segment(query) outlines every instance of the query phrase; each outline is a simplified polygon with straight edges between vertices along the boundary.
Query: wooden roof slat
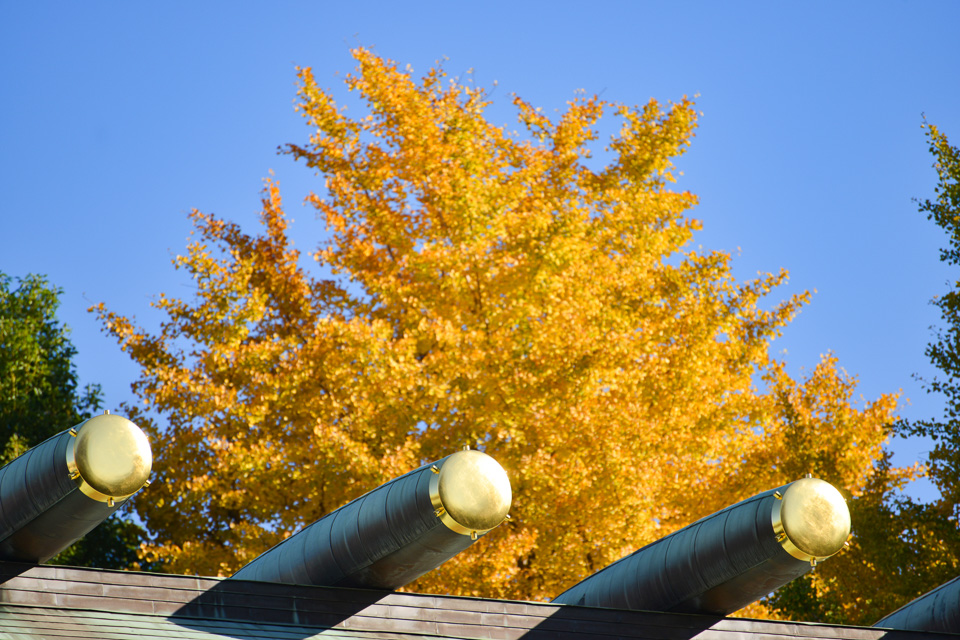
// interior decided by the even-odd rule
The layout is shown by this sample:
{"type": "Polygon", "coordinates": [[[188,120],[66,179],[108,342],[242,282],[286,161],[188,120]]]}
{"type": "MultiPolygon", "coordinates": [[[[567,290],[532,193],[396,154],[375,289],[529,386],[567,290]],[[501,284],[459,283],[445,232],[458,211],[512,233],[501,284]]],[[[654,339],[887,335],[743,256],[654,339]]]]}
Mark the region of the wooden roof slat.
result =
{"type": "Polygon", "coordinates": [[[148,639],[185,638],[189,640],[234,639],[304,640],[329,638],[337,640],[459,640],[481,638],[501,640],[582,639],[690,640],[957,640],[960,635],[896,631],[868,628],[568,606],[543,603],[276,584],[178,576],[0,563],[0,638],[148,639]]]}

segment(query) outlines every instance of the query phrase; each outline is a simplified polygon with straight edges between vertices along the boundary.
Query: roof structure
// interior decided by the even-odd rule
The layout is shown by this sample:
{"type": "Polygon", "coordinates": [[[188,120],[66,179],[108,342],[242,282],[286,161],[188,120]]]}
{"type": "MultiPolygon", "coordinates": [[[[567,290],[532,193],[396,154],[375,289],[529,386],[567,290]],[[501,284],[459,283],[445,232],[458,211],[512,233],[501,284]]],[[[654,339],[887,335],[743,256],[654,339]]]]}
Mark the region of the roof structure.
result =
{"type": "Polygon", "coordinates": [[[333,638],[345,640],[516,639],[561,639],[736,640],[956,640],[959,635],[792,622],[764,621],[685,614],[634,611],[554,604],[297,585],[0,562],[0,639],[155,639],[184,638],[193,640],[230,639],[305,640],[315,638],[333,638]]]}
{"type": "Polygon", "coordinates": [[[53,437],[0,468],[0,620],[0,638],[112,639],[151,638],[304,640],[314,638],[385,640],[415,639],[626,638],[653,640],[857,640],[960,639],[954,614],[959,593],[950,584],[920,599],[920,605],[889,617],[898,628],[950,629],[951,634],[743,619],[722,617],[803,573],[840,549],[850,530],[849,512],[840,493],[826,482],[809,477],[730,506],[641,549],[597,573],[549,603],[512,601],[393,592],[452,557],[507,517],[512,493],[506,472],[486,453],[464,449],[398,477],[323,517],[256,558],[230,580],[40,565],[107,517],[120,503],[146,484],[153,458],[146,435],[127,419],[105,413],[53,437]]]}

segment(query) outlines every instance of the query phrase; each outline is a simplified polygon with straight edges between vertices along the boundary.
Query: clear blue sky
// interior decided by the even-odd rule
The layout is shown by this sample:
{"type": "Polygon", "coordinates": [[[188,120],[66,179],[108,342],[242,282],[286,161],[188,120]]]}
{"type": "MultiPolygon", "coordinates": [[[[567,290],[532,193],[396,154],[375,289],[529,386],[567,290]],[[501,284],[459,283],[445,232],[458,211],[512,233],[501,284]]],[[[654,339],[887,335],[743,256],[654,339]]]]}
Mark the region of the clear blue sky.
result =
{"type": "MultiPolygon", "coordinates": [[[[918,213],[911,197],[932,197],[935,177],[920,124],[922,112],[960,144],[960,2],[785,3],[635,2],[338,3],[305,2],[5,3],[0,22],[0,185],[0,270],[12,275],[43,273],[65,290],[60,316],[72,329],[81,381],[102,383],[110,409],[127,399],[137,369],[100,330],[87,307],[99,301],[150,326],[158,320],[147,305],[159,291],[189,296],[190,282],[169,263],[185,246],[189,229],[186,213],[194,207],[253,226],[263,178],[273,169],[285,196],[298,249],[312,250],[324,228],[300,202],[310,188],[322,188],[308,169],[274,153],[279,144],[304,141],[309,132],[293,108],[296,65],[312,66],[320,83],[345,96],[341,76],[354,68],[348,49],[362,44],[421,73],[440,57],[452,76],[473,69],[476,84],[495,88],[492,117],[512,126],[509,98],[514,92],[551,113],[579,90],[631,105],[698,94],[698,108],[704,113],[679,186],[700,195],[696,216],[705,222],[697,244],[734,253],[735,274],[741,279],[785,267],[792,282],[776,299],[807,288],[818,293],[776,344],[796,376],[832,349],[848,372],[858,375],[864,400],[902,389],[905,417],[940,416],[941,401],[925,394],[911,374],[931,375],[923,351],[938,315],[928,302],[955,277],[937,262],[942,233],[918,213]]],[[[891,442],[901,464],[919,457],[927,443],[891,442]]]]}

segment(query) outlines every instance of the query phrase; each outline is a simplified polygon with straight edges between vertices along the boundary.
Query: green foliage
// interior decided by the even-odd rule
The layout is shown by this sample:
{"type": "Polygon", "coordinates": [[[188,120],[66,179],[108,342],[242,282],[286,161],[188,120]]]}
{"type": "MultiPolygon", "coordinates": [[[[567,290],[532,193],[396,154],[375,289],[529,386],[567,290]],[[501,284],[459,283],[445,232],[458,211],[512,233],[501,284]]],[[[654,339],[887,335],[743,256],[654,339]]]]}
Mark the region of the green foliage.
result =
{"type": "MultiPolygon", "coordinates": [[[[929,436],[937,443],[930,455],[930,477],[940,490],[943,501],[952,505],[950,516],[955,523],[960,511],[960,423],[960,316],[960,282],[955,282],[952,289],[933,301],[940,311],[944,325],[936,332],[934,341],[929,344],[925,352],[940,374],[925,383],[927,392],[942,394],[946,404],[944,419],[919,421],[903,425],[905,434],[929,436]]],[[[948,246],[940,251],[940,260],[952,266],[960,266],[960,149],[949,144],[947,137],[932,125],[927,125],[931,154],[935,157],[934,167],[939,176],[935,200],[923,200],[919,208],[947,234],[948,246]]]]}
{"type": "Polygon", "coordinates": [[[59,323],[55,317],[62,291],[51,286],[43,276],[32,275],[16,280],[16,287],[9,276],[0,272],[0,451],[4,452],[1,462],[5,464],[27,449],[38,444],[47,438],[90,417],[101,405],[101,391],[99,385],[87,385],[81,393],[78,389],[78,379],[72,360],[77,351],[69,340],[67,328],[59,323]]]}
{"type": "MultiPolygon", "coordinates": [[[[34,275],[14,279],[0,271],[0,465],[5,465],[27,450],[54,435],[89,418],[101,408],[102,398],[100,385],[86,385],[81,392],[73,359],[77,352],[69,338],[69,329],[55,318],[62,290],[51,285],[44,276],[34,275]]],[[[138,549],[144,534],[139,525],[114,516],[50,561],[55,564],[122,569],[136,566],[138,549]]]]}

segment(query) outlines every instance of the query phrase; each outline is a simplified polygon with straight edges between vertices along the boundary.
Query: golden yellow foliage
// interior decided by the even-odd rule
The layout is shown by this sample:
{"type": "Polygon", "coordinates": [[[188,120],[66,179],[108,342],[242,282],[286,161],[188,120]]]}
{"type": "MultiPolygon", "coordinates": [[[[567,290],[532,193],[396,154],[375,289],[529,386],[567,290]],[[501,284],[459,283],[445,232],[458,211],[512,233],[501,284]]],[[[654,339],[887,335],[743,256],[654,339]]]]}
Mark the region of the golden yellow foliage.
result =
{"type": "Polygon", "coordinates": [[[418,590],[527,599],[549,598],[621,556],[715,509],[810,472],[857,494],[877,457],[896,403],[891,396],[859,409],[851,401],[854,382],[826,357],[807,380],[795,382],[768,353],[769,344],[807,298],[807,293],[774,305],[765,301],[786,271],[738,284],[731,275],[729,255],[689,248],[699,222],[686,216],[696,196],[673,190],[673,159],[685,151],[697,119],[690,100],[636,108],[580,97],[553,120],[518,98],[514,99],[525,135],[508,134],[485,118],[486,94],[432,70],[420,80],[364,49],[357,49],[358,72],[345,81],[369,106],[369,114],[351,120],[306,68],[301,70],[300,108],[314,133],[307,144],[286,149],[324,177],[325,189],[309,199],[330,229],[315,258],[332,278],[311,277],[290,245],[277,184],[265,187],[261,235],[247,235],[235,224],[194,211],[198,238],[176,262],[198,286],[192,301],[162,296],[154,303],[167,317],[156,335],[99,305],[102,323],[143,370],[134,388],[144,404],[138,416],[156,421],[158,481],[136,507],[157,540],[148,551],[176,571],[228,574],[301,526],[396,475],[469,444],[490,453],[508,469],[514,489],[513,518],[454,560],[411,586],[418,590]],[[590,158],[602,117],[618,118],[622,126],[602,153],[605,166],[590,158]]]}

